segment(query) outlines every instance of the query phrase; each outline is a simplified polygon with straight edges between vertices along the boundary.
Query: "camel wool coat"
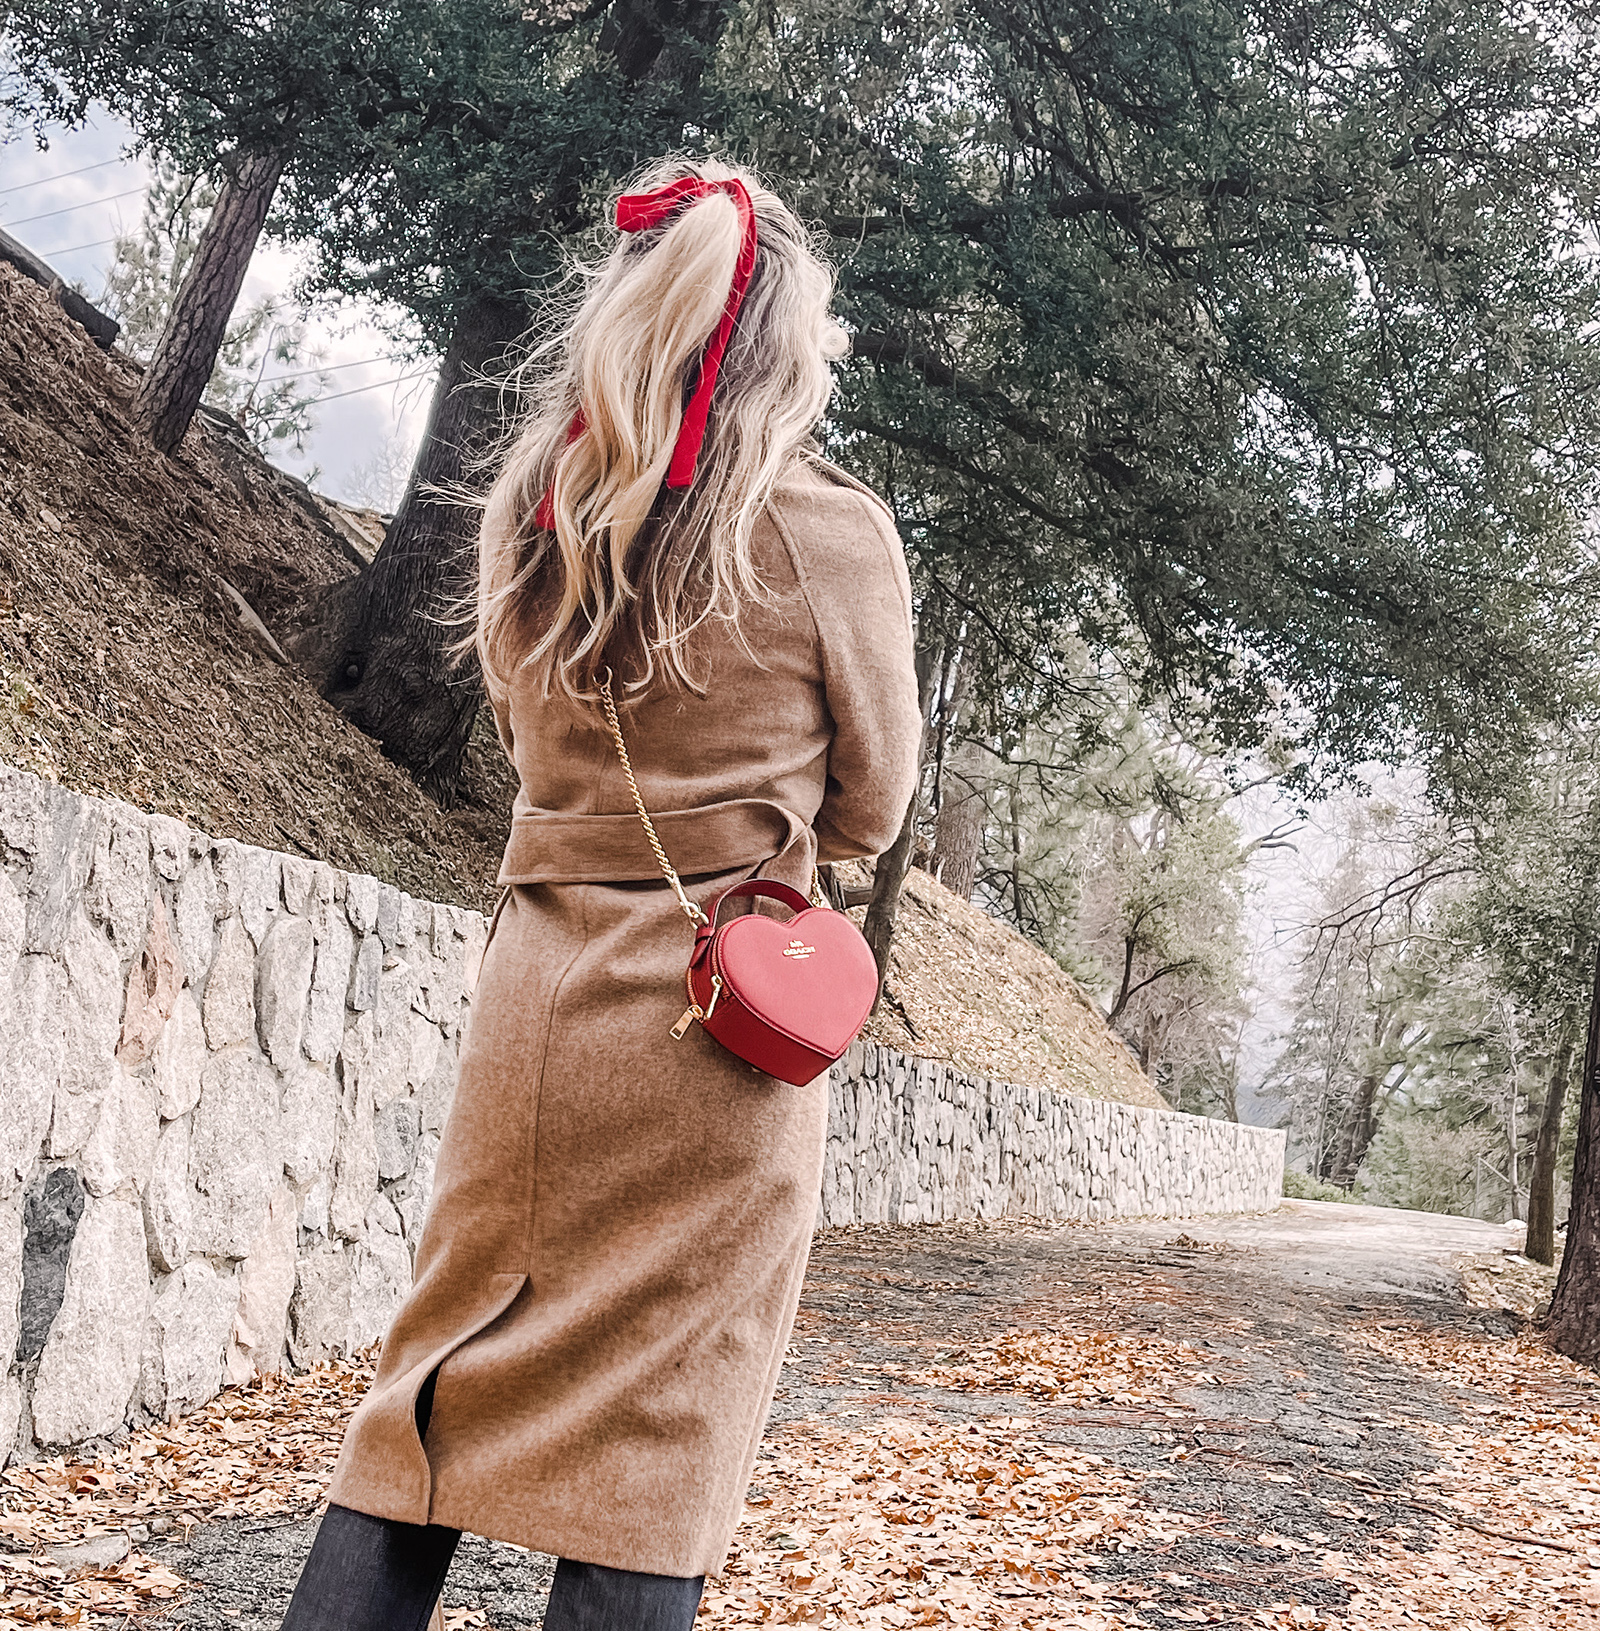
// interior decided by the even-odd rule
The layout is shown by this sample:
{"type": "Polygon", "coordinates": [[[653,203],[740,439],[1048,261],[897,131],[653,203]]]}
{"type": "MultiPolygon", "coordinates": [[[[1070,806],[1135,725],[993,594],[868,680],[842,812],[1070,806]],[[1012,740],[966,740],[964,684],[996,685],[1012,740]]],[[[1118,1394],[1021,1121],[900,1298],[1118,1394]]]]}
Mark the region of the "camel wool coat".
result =
{"type": "MultiPolygon", "coordinates": [[[[667,1034],[685,1007],[684,974],[694,932],[657,870],[604,724],[542,699],[531,681],[515,681],[496,715],[522,782],[413,1283],[387,1338],[373,1386],[351,1421],[330,1492],[332,1502],[403,1523],[437,1523],[596,1565],[682,1578],[719,1571],[729,1547],[790,1333],[817,1208],[827,1123],[827,1076],[795,1088],[758,1072],[692,1025],[678,1043],[667,1034]],[[415,1426],[418,1391],[437,1375],[424,1444],[415,1426]]],[[[781,481],[753,536],[755,563],[773,598],[743,613],[744,646],[721,625],[706,624],[693,638],[705,694],[662,690],[621,712],[636,776],[669,855],[697,903],[758,872],[806,890],[814,862],[878,854],[896,838],[914,784],[920,730],[906,561],[887,509],[864,488],[810,456],[781,481]]]]}

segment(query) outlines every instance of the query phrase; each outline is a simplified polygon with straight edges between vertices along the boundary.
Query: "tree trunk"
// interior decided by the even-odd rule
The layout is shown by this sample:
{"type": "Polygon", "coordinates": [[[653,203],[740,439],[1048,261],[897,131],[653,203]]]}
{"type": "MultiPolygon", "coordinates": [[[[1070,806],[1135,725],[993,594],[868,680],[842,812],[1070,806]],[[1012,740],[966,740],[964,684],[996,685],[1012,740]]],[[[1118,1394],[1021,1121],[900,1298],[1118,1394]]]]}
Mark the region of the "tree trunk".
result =
{"type": "MultiPolygon", "coordinates": [[[[1330,1129],[1331,1096],[1324,1094],[1319,1117],[1317,1161],[1314,1171],[1316,1177],[1324,1181],[1331,1181],[1331,1171],[1337,1156],[1337,1133],[1330,1129]]],[[[1338,1125],[1342,1127],[1342,1119],[1338,1125]]]]}
{"type": "MultiPolygon", "coordinates": [[[[927,745],[927,733],[925,729],[919,755],[919,778],[908,805],[901,831],[889,850],[877,859],[873,875],[872,892],[862,930],[878,964],[880,998],[887,973],[900,891],[911,864],[915,838],[915,821],[920,795],[920,772],[927,745]]],[[[919,705],[923,722],[927,722],[937,664],[937,648],[918,642],[915,655],[919,705]]]]}
{"type": "Polygon", "coordinates": [[[1552,1066],[1543,1104],[1529,1183],[1525,1256],[1547,1265],[1554,1263],[1555,1184],[1561,1122],[1565,1103],[1573,1048],[1569,1037],[1562,1041],[1552,1066]]]}
{"type": "Polygon", "coordinates": [[[1506,1131],[1508,1150],[1507,1171],[1509,1175],[1510,1201],[1508,1221],[1516,1220],[1520,1216],[1519,1203],[1519,1147],[1517,1117],[1517,1107],[1521,1072],[1519,1064],[1520,1051],[1518,1043],[1515,1007],[1507,1002],[1506,1008],[1509,1049],[1508,1100],[1506,1131]]]}
{"type": "Polygon", "coordinates": [[[1107,1024],[1115,1025],[1127,1006],[1131,996],[1133,969],[1137,948],[1137,938],[1135,934],[1124,935],[1123,946],[1123,970],[1118,990],[1107,1014],[1107,1024]]]}
{"type": "Polygon", "coordinates": [[[280,149],[246,154],[235,173],[226,177],[136,395],[131,415],[136,426],[161,453],[172,454],[182,441],[213,372],[245,276],[287,157],[280,149]]]}
{"type": "Polygon", "coordinates": [[[879,857],[874,868],[872,890],[863,927],[863,934],[872,950],[878,968],[880,997],[887,972],[900,891],[909,870],[915,835],[915,820],[920,794],[920,787],[912,796],[907,808],[901,830],[892,846],[879,857]]]}
{"type": "Polygon", "coordinates": [[[1237,1046],[1232,1056],[1223,1060],[1219,1057],[1222,1068],[1220,1095],[1227,1120],[1236,1124],[1240,1121],[1237,1099],[1240,1064],[1239,1053],[1237,1046]]]}
{"type": "Polygon", "coordinates": [[[1009,872],[1011,889],[1013,919],[1019,933],[1028,934],[1030,925],[1026,911],[1022,877],[1023,842],[1019,791],[1014,779],[1007,794],[1010,844],[1009,872]]]}
{"type": "Polygon", "coordinates": [[[462,630],[441,620],[470,584],[478,512],[452,498],[452,492],[472,475],[472,460],[483,453],[500,425],[497,390],[483,380],[525,328],[529,314],[523,302],[485,295],[470,301],[462,311],[441,366],[421,449],[404,498],[373,561],[357,585],[328,673],[324,694],[358,727],[376,739],[387,756],[404,766],[423,789],[444,805],[452,802],[481,694],[475,664],[451,665],[445,649],[462,630]]]}
{"type": "Polygon", "coordinates": [[[627,82],[686,88],[699,84],[706,54],[722,32],[728,9],[727,0],[614,0],[598,40],[600,53],[611,56],[627,82]]]}
{"type": "MultiPolygon", "coordinates": [[[[450,666],[443,650],[461,631],[435,622],[469,581],[477,527],[476,512],[438,499],[429,489],[460,483],[499,426],[497,393],[478,384],[526,329],[530,315],[524,302],[482,294],[462,307],[441,367],[427,427],[405,498],[351,602],[345,633],[328,671],[324,694],[439,802],[452,803],[481,695],[474,661],[450,666]]],[[[614,58],[628,83],[670,90],[686,103],[727,20],[728,0],[630,0],[611,9],[599,49],[614,58]]]]}
{"type": "Polygon", "coordinates": [[[947,768],[945,792],[935,825],[934,847],[928,865],[931,874],[963,900],[971,900],[978,876],[987,812],[986,792],[980,780],[984,767],[982,750],[965,743],[947,768]]]}
{"type": "Polygon", "coordinates": [[[1600,1087],[1596,1071],[1600,1063],[1600,950],[1597,946],[1587,1039],[1580,1088],[1580,1108],[1572,1187],[1572,1200],[1566,1244],[1549,1315],[1548,1336],[1553,1347],[1573,1358],[1591,1362],[1600,1358],[1600,1087]]]}
{"type": "Polygon", "coordinates": [[[1346,1190],[1352,1190],[1356,1175],[1375,1135],[1377,1124],[1377,1100],[1382,1078],[1378,1074],[1369,1072],[1360,1079],[1341,1124],[1336,1153],[1330,1167],[1329,1181],[1346,1190]]]}
{"type": "MultiPolygon", "coordinates": [[[[1379,1068],[1370,1070],[1359,1079],[1340,1126],[1334,1157],[1330,1164],[1329,1181],[1346,1190],[1353,1189],[1356,1176],[1375,1136],[1378,1124],[1378,1102],[1387,1070],[1379,1068]]],[[[1379,1006],[1372,1023],[1371,1049],[1374,1056],[1381,1056],[1389,1021],[1384,1008],[1379,1006]]]]}

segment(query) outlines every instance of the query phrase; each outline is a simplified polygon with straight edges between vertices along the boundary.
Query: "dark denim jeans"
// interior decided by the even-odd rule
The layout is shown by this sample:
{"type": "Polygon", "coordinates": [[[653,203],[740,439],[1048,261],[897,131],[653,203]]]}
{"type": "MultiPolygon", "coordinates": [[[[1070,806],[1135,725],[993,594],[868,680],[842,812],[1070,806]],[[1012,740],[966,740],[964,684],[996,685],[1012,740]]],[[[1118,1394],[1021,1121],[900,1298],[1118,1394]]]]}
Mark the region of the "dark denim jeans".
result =
{"type": "MultiPolygon", "coordinates": [[[[426,1631],[461,1532],[438,1526],[415,1526],[378,1518],[337,1506],[328,1507],[283,1622],[283,1631],[426,1631]]],[[[545,1631],[688,1631],[695,1620],[704,1577],[685,1579],[633,1572],[559,1560],[544,1621],[545,1631]]]]}

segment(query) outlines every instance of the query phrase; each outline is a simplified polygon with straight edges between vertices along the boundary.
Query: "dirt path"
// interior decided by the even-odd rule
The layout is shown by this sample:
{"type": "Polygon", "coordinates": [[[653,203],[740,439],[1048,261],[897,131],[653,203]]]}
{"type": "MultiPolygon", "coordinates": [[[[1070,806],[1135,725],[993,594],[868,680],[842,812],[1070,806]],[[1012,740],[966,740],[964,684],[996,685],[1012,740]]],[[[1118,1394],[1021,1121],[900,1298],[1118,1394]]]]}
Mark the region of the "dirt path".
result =
{"type": "MultiPolygon", "coordinates": [[[[1431,1428],[1457,1426],[1496,1411],[1494,1396],[1403,1351],[1406,1341],[1432,1340],[1439,1354],[1512,1348],[1523,1320],[1464,1302],[1458,1265],[1471,1257],[1498,1258],[1515,1234],[1468,1220],[1339,1205],[1287,1202],[1278,1213],[1244,1218],[1094,1227],[841,1231],[818,1242],[797,1334],[800,1355],[774,1405],[773,1434],[821,1419],[907,1412],[950,1425],[993,1416],[1007,1367],[985,1358],[1005,1330],[1093,1331],[1110,1340],[1086,1351],[1077,1396],[1006,1400],[1018,1432],[1137,1474],[1148,1499],[1193,1521],[1190,1532],[1099,1555],[1095,1578],[1164,1618],[1245,1626],[1275,1622],[1273,1604],[1344,1616],[1361,1591],[1323,1565],[1326,1555],[1363,1559],[1376,1536],[1395,1536],[1416,1552],[1465,1532],[1430,1512],[1443,1459],[1431,1428]],[[1159,1375],[1102,1388],[1095,1372],[1118,1364],[1122,1354],[1148,1349],[1159,1375]],[[933,1364],[883,1387],[866,1378],[933,1347],[933,1364]]],[[[1539,1403],[1593,1416],[1587,1380],[1543,1386],[1539,1403]]],[[[1523,1554],[1540,1572],[1553,1551],[1494,1542],[1500,1550],[1523,1554]]]]}
{"type": "MultiPolygon", "coordinates": [[[[1459,1219],[1289,1202],[1271,1216],[1078,1228],[1013,1224],[835,1231],[818,1239],[793,1344],[730,1570],[708,1595],[706,1622],[1117,1628],[1192,1623],[1244,1626],[1588,1627],[1600,1624],[1600,1416],[1590,1377],[1532,1343],[1515,1314],[1466,1304],[1455,1265],[1474,1253],[1492,1274],[1502,1263],[1507,1231],[1459,1219]]],[[[198,1524],[186,1539],[134,1536],[150,1563],[196,1583],[149,1625],[273,1631],[315,1522],[270,1514],[271,1477],[249,1487],[234,1470],[231,1486],[257,1514],[198,1524]]],[[[538,1626],[547,1560],[476,1540],[465,1546],[446,1593],[451,1625],[538,1626]]],[[[327,1455],[336,1447],[339,1406],[329,1412],[327,1455]]]]}

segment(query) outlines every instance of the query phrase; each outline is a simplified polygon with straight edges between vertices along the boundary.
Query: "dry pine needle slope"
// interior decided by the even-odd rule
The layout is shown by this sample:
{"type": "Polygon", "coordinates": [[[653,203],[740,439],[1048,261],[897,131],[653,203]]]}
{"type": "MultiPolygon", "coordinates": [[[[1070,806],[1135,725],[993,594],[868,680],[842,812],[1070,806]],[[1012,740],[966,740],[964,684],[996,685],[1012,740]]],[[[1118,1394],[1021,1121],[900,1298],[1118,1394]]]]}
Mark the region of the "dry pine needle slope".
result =
{"type": "Polygon", "coordinates": [[[492,810],[443,811],[321,697],[307,676],[276,661],[241,625],[224,583],[244,594],[282,643],[354,569],[330,527],[287,498],[264,471],[197,422],[174,459],[164,458],[137,438],[127,416],[138,374],[124,357],[101,352],[38,285],[0,263],[0,759],[69,787],[178,817],[207,833],[308,855],[379,876],[421,896],[478,907],[488,904],[511,796],[489,773],[500,755],[490,741],[475,749],[474,774],[492,791],[492,810]]]}

